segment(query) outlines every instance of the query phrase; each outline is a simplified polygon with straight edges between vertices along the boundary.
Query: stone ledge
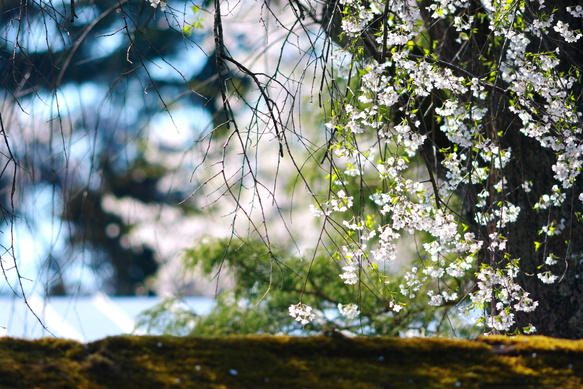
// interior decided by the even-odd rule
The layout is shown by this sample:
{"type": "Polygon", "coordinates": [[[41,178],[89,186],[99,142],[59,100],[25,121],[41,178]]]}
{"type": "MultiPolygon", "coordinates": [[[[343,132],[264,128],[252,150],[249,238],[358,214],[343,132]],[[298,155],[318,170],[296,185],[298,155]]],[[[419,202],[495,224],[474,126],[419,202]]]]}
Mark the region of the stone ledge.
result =
{"type": "Polygon", "coordinates": [[[47,338],[31,341],[9,338],[0,338],[0,388],[162,388],[183,387],[204,388],[384,388],[583,388],[583,342],[548,338],[539,336],[523,337],[485,337],[474,340],[455,340],[432,338],[401,339],[397,338],[347,338],[339,336],[304,337],[252,336],[206,338],[201,337],[117,336],[86,344],[65,340],[47,338]]]}

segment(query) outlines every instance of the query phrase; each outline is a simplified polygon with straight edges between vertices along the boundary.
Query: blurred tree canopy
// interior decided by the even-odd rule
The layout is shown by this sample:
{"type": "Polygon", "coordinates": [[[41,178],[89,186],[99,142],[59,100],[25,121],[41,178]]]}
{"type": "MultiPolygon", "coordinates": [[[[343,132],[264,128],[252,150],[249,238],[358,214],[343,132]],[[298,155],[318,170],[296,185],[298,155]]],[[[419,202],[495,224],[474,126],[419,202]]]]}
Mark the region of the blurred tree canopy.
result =
{"type": "MultiPolygon", "coordinates": [[[[5,1],[0,5],[0,55],[2,130],[5,142],[2,151],[2,207],[5,224],[2,244],[8,257],[19,243],[9,232],[11,223],[24,223],[33,239],[48,233],[46,252],[39,253],[46,263],[40,264],[45,273],[46,294],[74,293],[87,288],[79,275],[67,274],[80,271],[76,262],[98,274],[97,279],[109,293],[130,294],[147,292],[146,279],[157,271],[161,258],[155,259],[154,246],[128,241],[128,235],[136,226],[103,204],[115,203],[114,199],[136,199],[140,204],[153,205],[153,212],[163,204],[179,209],[184,213],[197,213],[199,208],[187,201],[177,205],[193,189],[167,184],[173,174],[178,174],[170,159],[183,158],[198,140],[212,129],[220,127],[222,119],[215,102],[218,92],[216,61],[212,50],[206,51],[199,46],[207,32],[191,29],[187,34],[186,29],[193,13],[187,2],[175,2],[183,9],[164,14],[153,8],[145,1],[77,1],[73,2],[5,1]],[[151,121],[164,128],[157,131],[186,131],[179,142],[162,139],[153,145],[151,121]],[[40,213],[44,213],[52,227],[38,226],[40,213]],[[186,128],[181,127],[187,118],[192,119],[186,128]],[[45,209],[36,209],[41,202],[46,202],[45,209]]],[[[183,163],[185,174],[192,174],[194,166],[183,163]]],[[[5,270],[12,268],[10,262],[4,262],[5,270]]],[[[241,81],[238,88],[245,88],[247,82],[241,81]]]]}
{"type": "MultiPolygon", "coordinates": [[[[269,251],[262,242],[204,237],[194,247],[184,252],[184,272],[200,271],[209,277],[231,277],[235,285],[228,291],[219,295],[210,314],[199,316],[177,296],[167,298],[151,309],[142,313],[138,319],[136,329],[154,334],[212,336],[231,334],[278,334],[301,335],[326,333],[330,334],[355,335],[429,336],[444,335],[468,338],[479,335],[479,331],[470,320],[463,320],[448,309],[428,306],[423,298],[413,301],[401,310],[395,310],[390,303],[393,299],[388,289],[379,289],[378,284],[387,280],[386,272],[379,270],[376,276],[365,280],[356,288],[347,288],[343,281],[338,275],[341,271],[340,261],[331,261],[329,256],[321,254],[315,257],[301,258],[276,249],[269,251]],[[291,302],[299,298],[321,314],[307,326],[290,317],[288,310],[291,302]],[[338,313],[350,311],[351,305],[346,301],[358,302],[359,315],[352,317],[338,313]]],[[[391,283],[399,283],[404,280],[397,274],[390,277],[391,283]]]]}
{"type": "MultiPolygon", "coordinates": [[[[310,66],[319,66],[330,47],[320,42],[323,32],[303,15],[307,8],[295,4],[280,14],[260,5],[223,10],[225,22],[217,22],[212,3],[191,1],[168,1],[164,10],[145,0],[83,0],[50,2],[42,1],[4,1],[0,6],[0,75],[2,134],[1,204],[4,218],[2,241],[4,273],[11,289],[20,294],[32,289],[45,295],[87,293],[100,289],[118,295],[153,293],[156,288],[149,280],[183,248],[194,243],[196,236],[219,231],[218,235],[254,234],[269,245],[268,222],[287,218],[293,203],[280,204],[275,201],[275,192],[293,193],[300,184],[296,177],[276,184],[275,176],[294,177],[291,169],[279,165],[284,152],[302,150],[306,144],[315,151],[326,134],[306,138],[300,122],[321,123],[319,116],[300,120],[297,106],[308,104],[320,86],[314,78],[309,89],[299,92],[310,66]],[[264,25],[260,35],[249,32],[258,26],[264,25]],[[259,61],[260,72],[248,70],[259,61]],[[279,91],[270,97],[263,92],[269,89],[279,91]],[[223,24],[230,28],[219,40],[223,24]],[[269,168],[258,174],[258,166],[269,168]]],[[[297,247],[284,225],[279,235],[287,236],[287,245],[297,247]]],[[[307,171],[314,162],[305,160],[307,171]]]]}

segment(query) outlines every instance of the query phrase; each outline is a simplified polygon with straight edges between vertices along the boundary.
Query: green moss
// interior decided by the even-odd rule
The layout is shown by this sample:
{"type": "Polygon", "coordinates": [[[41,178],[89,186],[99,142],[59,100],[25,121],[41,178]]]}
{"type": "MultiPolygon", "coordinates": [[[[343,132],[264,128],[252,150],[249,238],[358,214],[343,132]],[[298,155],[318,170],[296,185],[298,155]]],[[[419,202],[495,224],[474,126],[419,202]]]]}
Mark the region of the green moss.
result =
{"type": "Polygon", "coordinates": [[[190,337],[117,336],[85,345],[70,341],[50,339],[31,341],[6,338],[0,340],[0,386],[4,388],[34,387],[51,388],[161,388],[184,387],[209,388],[381,388],[476,388],[485,387],[530,388],[553,387],[577,388],[583,385],[583,341],[571,341],[538,337],[491,337],[470,341],[439,339],[308,337],[304,338],[259,336],[202,338],[190,337]]]}
{"type": "Polygon", "coordinates": [[[7,338],[2,338],[0,342],[0,385],[7,388],[34,387],[53,388],[76,388],[83,384],[86,379],[77,367],[87,356],[86,346],[72,341],[56,339],[43,339],[35,341],[29,341],[7,338]],[[44,384],[39,385],[40,381],[44,384]]]}

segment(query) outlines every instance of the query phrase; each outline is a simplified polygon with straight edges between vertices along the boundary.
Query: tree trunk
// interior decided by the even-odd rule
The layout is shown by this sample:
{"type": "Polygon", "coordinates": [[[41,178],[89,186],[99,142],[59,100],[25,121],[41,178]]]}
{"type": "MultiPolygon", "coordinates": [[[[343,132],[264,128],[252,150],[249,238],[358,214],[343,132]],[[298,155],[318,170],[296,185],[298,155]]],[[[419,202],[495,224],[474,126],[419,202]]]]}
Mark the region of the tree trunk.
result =
{"type": "MultiPolygon", "coordinates": [[[[583,218],[583,203],[577,198],[583,191],[581,176],[571,188],[562,190],[568,198],[561,206],[540,210],[532,209],[544,193],[549,195],[554,184],[561,185],[554,177],[552,167],[556,160],[555,152],[541,146],[538,140],[530,138],[520,132],[521,122],[509,109],[508,97],[501,91],[507,88],[498,78],[489,103],[489,116],[482,121],[484,136],[497,141],[501,149],[512,148],[512,159],[502,171],[497,171],[482,185],[465,184],[458,192],[463,201],[468,224],[487,242],[495,226],[483,226],[475,221],[477,194],[484,188],[490,193],[490,206],[504,200],[522,208],[518,220],[499,230],[507,239],[506,256],[499,252],[494,256],[485,248],[478,261],[499,269],[504,267],[510,259],[520,259],[520,274],[517,281],[539,304],[536,310],[530,313],[516,312],[516,326],[512,329],[520,329],[531,324],[535,326],[538,334],[567,338],[583,338],[583,218]],[[564,224],[563,233],[551,236],[540,232],[542,227],[554,222],[557,226],[564,224]],[[560,277],[552,284],[544,284],[536,274],[548,271],[560,277]],[[504,175],[507,188],[500,192],[493,187],[504,175]],[[551,254],[557,259],[557,264],[549,265],[544,262],[551,254]],[[527,193],[521,186],[526,182],[532,182],[532,189],[527,193]]],[[[474,19],[471,40],[461,42],[450,19],[434,20],[427,8],[433,1],[419,1],[422,18],[426,26],[429,43],[440,64],[467,78],[469,73],[478,78],[488,75],[491,69],[484,67],[483,63],[500,63],[506,49],[505,44],[495,46],[487,17],[474,19]],[[488,59],[475,60],[480,57],[488,59]]],[[[529,35],[530,44],[527,49],[534,53],[556,50],[555,44],[559,44],[561,64],[559,71],[566,72],[574,66],[578,68],[583,64],[583,53],[577,46],[558,43],[565,41],[551,34],[540,39],[529,35]]],[[[435,92],[432,96],[418,102],[420,111],[426,113],[422,127],[426,129],[428,137],[426,150],[446,148],[452,145],[441,132],[433,114],[435,107],[440,105],[440,92],[435,92]]],[[[545,3],[548,10],[559,9],[555,18],[569,23],[572,29],[583,29],[583,18],[573,18],[566,11],[562,2],[555,0],[545,3]]],[[[472,0],[466,12],[470,15],[485,11],[480,1],[472,0]]],[[[526,1],[525,20],[532,20],[538,17],[532,7],[539,5],[526,1]]],[[[439,161],[432,160],[437,176],[445,179],[445,169],[439,168],[439,161]]],[[[572,89],[576,96],[582,96],[583,89],[579,83],[572,89]]],[[[377,59],[381,48],[375,53],[365,49],[369,57],[377,59]]],[[[377,27],[371,26],[368,32],[371,36],[380,33],[377,27]]],[[[579,109],[583,108],[583,99],[578,99],[579,109]]],[[[337,27],[330,27],[327,31],[339,31],[337,27]]],[[[325,19],[338,22],[340,17],[325,19]]],[[[431,152],[426,158],[435,158],[431,152]]]]}
{"type": "MultiPolygon", "coordinates": [[[[578,179],[574,186],[566,191],[567,200],[561,207],[551,207],[545,210],[534,210],[533,206],[538,202],[543,194],[550,194],[553,184],[560,185],[554,177],[552,167],[556,160],[555,152],[542,147],[538,141],[527,136],[520,132],[521,121],[509,110],[509,104],[505,95],[493,95],[490,111],[491,128],[484,126],[485,135],[498,141],[501,149],[512,148],[512,160],[501,173],[506,179],[506,189],[499,193],[493,187],[502,176],[492,177],[485,184],[486,189],[491,195],[490,204],[504,200],[522,208],[517,222],[508,224],[501,232],[508,238],[506,252],[510,259],[520,259],[520,273],[518,282],[539,304],[536,310],[530,313],[516,312],[516,328],[520,329],[532,324],[536,327],[538,334],[567,338],[583,338],[583,225],[580,218],[583,208],[578,196],[583,190],[582,179],[578,179]],[[550,236],[541,232],[541,228],[553,222],[565,226],[561,234],[550,236]],[[536,275],[548,270],[559,277],[555,283],[545,284],[536,275]],[[558,259],[554,266],[545,265],[545,259],[551,254],[558,259]],[[526,182],[532,182],[531,192],[525,192],[521,186],[526,182]]],[[[490,70],[480,68],[480,62],[471,60],[479,55],[489,55],[493,64],[499,62],[503,54],[487,43],[492,33],[484,22],[476,21],[472,44],[462,48],[452,33],[453,28],[444,21],[434,21],[428,32],[433,40],[440,42],[437,53],[440,59],[449,63],[465,64],[464,69],[479,77],[490,70]]],[[[476,199],[475,194],[483,188],[472,185],[460,187],[460,195],[464,197],[468,220],[486,238],[493,228],[481,226],[474,221],[476,199]]],[[[567,71],[571,66],[583,63],[583,53],[574,46],[560,45],[562,70],[567,71]]],[[[581,28],[581,19],[575,20],[567,15],[562,4],[555,1],[546,4],[548,9],[562,8],[559,18],[570,22],[571,28],[581,28]]],[[[540,40],[533,36],[528,36],[531,42],[528,48],[534,52],[556,49],[548,45],[549,39],[540,40]]],[[[508,260],[491,256],[487,249],[479,260],[497,268],[503,268],[508,260]]],[[[470,7],[470,14],[482,5],[475,0],[470,7]]],[[[581,84],[577,84],[574,89],[575,96],[581,94],[581,84]]],[[[427,23],[430,18],[425,14],[427,23]]]]}
{"type": "MultiPolygon", "coordinates": [[[[520,273],[518,282],[539,304],[536,310],[530,313],[516,312],[516,328],[520,329],[533,323],[538,334],[567,338],[583,338],[583,226],[581,219],[583,207],[577,196],[583,192],[583,184],[580,177],[571,189],[566,190],[567,200],[562,206],[541,210],[532,209],[544,194],[550,194],[553,184],[561,185],[554,177],[552,167],[556,160],[555,152],[542,147],[538,141],[527,136],[520,132],[521,121],[510,111],[507,97],[493,94],[490,110],[491,128],[485,125],[486,136],[499,142],[501,149],[511,148],[513,158],[501,173],[506,179],[506,189],[499,193],[493,187],[501,177],[492,177],[485,184],[486,189],[491,195],[490,204],[504,200],[520,207],[522,211],[517,221],[509,224],[500,232],[508,238],[506,251],[510,259],[520,259],[520,273]],[[561,234],[550,236],[541,232],[541,227],[554,223],[565,226],[561,234]],[[536,275],[548,270],[559,277],[555,283],[545,284],[536,275]],[[558,260],[557,265],[545,265],[545,259],[552,254],[558,260]],[[526,182],[532,182],[531,192],[525,192],[521,186],[526,182]]],[[[492,33],[484,23],[476,22],[471,46],[462,48],[452,33],[453,28],[444,21],[434,21],[428,32],[433,40],[440,42],[437,53],[440,59],[449,63],[465,64],[464,69],[479,77],[490,70],[480,68],[480,62],[471,60],[479,55],[489,55],[493,64],[499,62],[503,54],[487,43],[492,33]]],[[[474,185],[467,185],[460,188],[460,193],[464,198],[469,222],[486,238],[493,228],[481,226],[474,220],[476,198],[475,194],[481,190],[474,185]]],[[[583,63],[583,53],[575,47],[562,44],[560,48],[560,57],[563,71],[583,63]]],[[[559,8],[564,10],[558,14],[560,20],[568,21],[573,28],[581,28],[581,20],[569,17],[560,1],[546,2],[547,9],[559,8]]],[[[541,40],[533,36],[528,36],[531,42],[528,49],[537,52],[546,50],[551,51],[557,47],[549,47],[549,39],[541,40]]],[[[480,261],[497,268],[503,268],[508,260],[493,257],[485,249],[480,261]]],[[[470,14],[482,5],[475,0],[470,7],[470,14]]],[[[574,89],[575,95],[580,97],[582,90],[580,82],[574,89]]],[[[427,23],[430,18],[425,14],[427,23]]],[[[580,110],[583,105],[579,100],[580,110]]]]}

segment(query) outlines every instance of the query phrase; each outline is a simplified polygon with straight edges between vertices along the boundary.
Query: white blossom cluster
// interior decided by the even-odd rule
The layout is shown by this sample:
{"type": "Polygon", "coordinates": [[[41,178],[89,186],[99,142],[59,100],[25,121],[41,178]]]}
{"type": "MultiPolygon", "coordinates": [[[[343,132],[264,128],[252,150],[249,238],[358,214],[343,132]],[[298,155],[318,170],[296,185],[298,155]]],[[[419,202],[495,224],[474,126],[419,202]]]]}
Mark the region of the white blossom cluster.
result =
{"type": "Polygon", "coordinates": [[[578,41],[583,35],[583,34],[579,33],[575,34],[575,32],[574,31],[569,29],[569,25],[568,23],[564,23],[560,21],[557,21],[556,25],[554,26],[554,30],[560,34],[567,43],[573,43],[578,41]]]}
{"type": "Polygon", "coordinates": [[[486,324],[491,328],[498,331],[508,331],[515,323],[513,311],[533,312],[539,304],[530,298],[528,293],[519,285],[514,280],[518,273],[518,265],[510,263],[505,269],[500,269],[496,270],[488,266],[483,266],[477,276],[478,284],[477,282],[478,291],[471,294],[471,299],[473,303],[482,307],[495,299],[495,310],[497,314],[490,315],[486,320],[486,324]]]}
{"type": "Polygon", "coordinates": [[[344,304],[338,304],[338,310],[340,314],[350,320],[351,320],[357,317],[360,313],[360,312],[357,305],[355,304],[349,303],[351,304],[342,305],[344,304]]]}
{"type": "Polygon", "coordinates": [[[347,265],[342,268],[343,272],[344,273],[340,274],[340,278],[343,279],[345,284],[347,284],[352,285],[357,284],[358,278],[358,265],[356,264],[352,261],[348,261],[347,265]]]}
{"type": "MultiPolygon", "coordinates": [[[[562,76],[555,71],[559,63],[554,54],[539,54],[534,61],[527,58],[526,48],[529,42],[524,34],[519,34],[513,31],[504,31],[499,33],[508,38],[510,43],[507,53],[508,60],[503,64],[503,78],[511,85],[510,90],[515,93],[518,104],[510,108],[519,117],[523,125],[521,131],[526,135],[539,141],[542,146],[553,150],[557,155],[557,161],[553,166],[555,177],[564,188],[570,188],[580,173],[583,163],[583,143],[580,138],[582,131],[581,127],[572,123],[579,123],[579,115],[572,100],[567,97],[576,79],[571,76],[562,76]],[[533,93],[539,96],[546,102],[541,107],[532,102],[533,93]],[[563,127],[560,133],[556,134],[554,130],[559,124],[563,127]],[[544,115],[534,113],[543,111],[544,115]]],[[[582,34],[575,35],[569,30],[568,26],[558,21],[553,29],[558,32],[568,41],[577,41],[582,34]]],[[[535,22],[530,29],[546,32],[552,21],[551,17],[547,23],[535,22]]]]}
{"type": "Polygon", "coordinates": [[[550,271],[545,271],[547,272],[539,273],[538,272],[537,276],[543,283],[548,284],[553,284],[558,278],[558,276],[557,275],[553,275],[550,271]]]}
{"type": "Polygon", "coordinates": [[[571,15],[575,17],[582,18],[583,16],[583,7],[580,5],[575,6],[577,7],[566,7],[566,11],[570,13],[571,15]]]}
{"type": "MultiPolygon", "coordinates": [[[[429,56],[425,57],[412,50],[423,31],[419,6],[413,2],[398,0],[387,4],[379,1],[341,0],[345,13],[342,27],[346,35],[355,40],[369,39],[367,25],[388,11],[386,29],[373,36],[374,43],[384,46],[386,57],[379,60],[367,59],[358,64],[359,85],[351,85],[342,105],[326,126],[336,134],[331,150],[339,164],[345,163],[331,185],[343,187],[330,200],[312,208],[314,216],[338,216],[349,237],[338,254],[344,261],[340,278],[348,285],[358,285],[368,263],[389,262],[399,259],[398,240],[408,234],[423,233],[422,260],[407,269],[396,293],[409,300],[424,295],[430,305],[438,306],[459,300],[470,291],[459,289],[453,280],[474,272],[477,278],[476,290],[469,294],[473,306],[489,307],[492,312],[484,321],[494,331],[507,331],[516,324],[515,312],[532,312],[538,305],[516,281],[519,270],[518,260],[507,257],[507,228],[522,217],[523,209],[509,200],[508,193],[521,190],[526,196],[533,191],[533,182],[526,180],[517,184],[504,175],[511,168],[515,150],[503,145],[504,127],[493,131],[492,90],[505,95],[523,135],[534,139],[557,156],[551,169],[557,182],[548,183],[548,193],[532,201],[533,209],[539,212],[564,205],[568,200],[567,194],[583,168],[583,132],[572,91],[577,79],[572,75],[559,72],[559,52],[529,53],[532,37],[559,37],[566,43],[576,43],[583,35],[555,17],[554,10],[547,10],[543,1],[537,1],[539,12],[534,20],[515,20],[525,11],[523,2],[481,1],[494,38],[500,41],[500,63],[491,64],[493,76],[464,73],[429,56]],[[411,162],[435,132],[440,131],[453,146],[445,150],[431,150],[443,174],[438,179],[417,174],[411,162]],[[463,186],[477,186],[475,221],[489,232],[480,236],[468,231],[464,221],[447,204],[463,186]],[[356,179],[362,183],[372,179],[377,190],[368,197],[377,209],[375,214],[356,214],[347,184],[356,179]],[[431,103],[440,128],[424,129],[423,116],[414,101],[428,98],[438,90],[444,98],[431,103]],[[502,263],[503,268],[484,266],[476,270],[478,253],[497,259],[491,263],[502,263]],[[400,122],[393,122],[386,112],[398,112],[400,122]]],[[[451,20],[460,42],[467,40],[477,19],[470,12],[468,0],[433,0],[426,10],[436,21],[451,20]]],[[[560,235],[565,228],[565,220],[549,220],[548,224],[540,227],[540,235],[560,235]]],[[[535,275],[543,284],[556,282],[558,277],[545,268],[535,275]]],[[[337,306],[342,315],[348,318],[359,309],[353,303],[337,306]]],[[[572,17],[583,17],[583,7],[566,7],[572,17]]],[[[548,267],[558,264],[557,258],[549,255],[543,265],[548,267]]],[[[405,305],[393,302],[396,313],[405,305]]],[[[523,331],[533,332],[533,326],[523,331]]]]}
{"type": "Polygon", "coordinates": [[[432,17],[435,18],[443,18],[448,15],[454,15],[458,9],[463,8],[467,8],[469,5],[469,0],[437,0],[427,8],[433,12],[432,17]]]}
{"type": "Polygon", "coordinates": [[[310,323],[315,318],[315,314],[312,311],[312,307],[301,303],[289,306],[289,315],[299,322],[303,325],[310,323]]]}
{"type": "Polygon", "coordinates": [[[327,201],[322,204],[320,208],[313,205],[312,204],[310,208],[315,217],[325,216],[329,216],[333,212],[344,212],[351,208],[353,204],[353,197],[346,195],[345,191],[341,190],[337,193],[337,197],[327,201]]]}
{"type": "Polygon", "coordinates": [[[472,147],[475,143],[474,139],[478,136],[480,127],[472,124],[479,122],[483,117],[487,110],[476,107],[468,110],[466,107],[461,106],[457,100],[447,100],[442,107],[435,110],[436,114],[442,117],[444,123],[441,128],[451,142],[459,145],[465,148],[472,147]]]}
{"type": "Polygon", "coordinates": [[[343,246],[342,248],[344,257],[346,261],[346,265],[342,268],[343,272],[340,276],[341,279],[343,279],[345,284],[353,285],[357,283],[358,279],[358,272],[362,262],[362,258],[366,249],[366,245],[363,245],[354,249],[348,246],[343,246]]]}
{"type": "Polygon", "coordinates": [[[153,8],[157,8],[159,6],[161,11],[163,11],[165,10],[167,5],[165,0],[148,0],[153,8]]]}
{"type": "Polygon", "coordinates": [[[533,208],[543,210],[548,208],[552,206],[557,207],[562,205],[566,198],[566,194],[561,192],[557,185],[553,185],[551,189],[552,193],[551,195],[545,194],[541,197],[539,201],[535,204],[533,208]]]}
{"type": "Polygon", "coordinates": [[[375,12],[371,12],[368,10],[361,4],[357,1],[351,0],[340,1],[340,5],[350,7],[350,11],[342,21],[342,30],[350,37],[357,37],[374,17],[375,12]]]}

